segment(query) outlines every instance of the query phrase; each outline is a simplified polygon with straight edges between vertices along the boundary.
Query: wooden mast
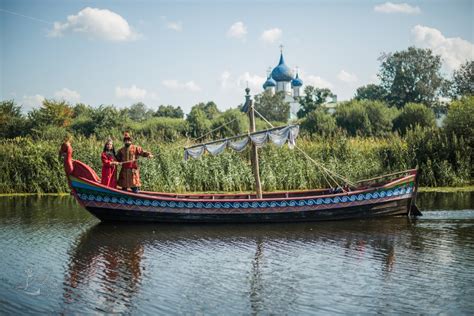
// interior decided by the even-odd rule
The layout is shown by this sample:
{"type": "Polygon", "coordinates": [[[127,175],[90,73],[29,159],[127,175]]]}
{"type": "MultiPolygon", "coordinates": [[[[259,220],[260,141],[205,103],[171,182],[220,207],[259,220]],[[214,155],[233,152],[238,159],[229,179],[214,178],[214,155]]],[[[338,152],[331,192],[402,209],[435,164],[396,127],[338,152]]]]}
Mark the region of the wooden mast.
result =
{"type": "MultiPolygon", "coordinates": [[[[251,141],[251,159],[252,169],[254,176],[255,181],[256,197],[260,199],[262,196],[262,191],[259,172],[259,168],[258,149],[255,144],[251,141]]],[[[248,87],[245,89],[246,93],[246,104],[248,108],[249,124],[250,133],[254,133],[256,131],[255,118],[253,99],[252,101],[249,94],[250,90],[248,87]]]]}

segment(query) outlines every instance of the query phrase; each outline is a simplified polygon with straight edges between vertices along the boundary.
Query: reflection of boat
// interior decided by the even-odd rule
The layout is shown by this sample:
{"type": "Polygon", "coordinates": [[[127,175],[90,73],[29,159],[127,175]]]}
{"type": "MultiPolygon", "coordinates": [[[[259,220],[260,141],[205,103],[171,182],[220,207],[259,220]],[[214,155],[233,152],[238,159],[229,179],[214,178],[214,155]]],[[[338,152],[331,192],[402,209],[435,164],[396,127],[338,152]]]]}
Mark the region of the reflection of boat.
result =
{"type": "Polygon", "coordinates": [[[257,148],[269,140],[281,147],[286,141],[294,147],[298,126],[290,126],[255,132],[253,104],[247,90],[247,100],[244,106],[250,118],[251,133],[186,148],[185,156],[197,157],[205,151],[215,154],[219,153],[227,147],[240,151],[249,143],[252,149],[252,161],[255,180],[256,194],[176,194],[153,192],[134,193],[129,191],[114,189],[101,185],[95,172],[87,165],[70,157],[65,158],[65,170],[73,195],[82,206],[102,221],[128,221],[181,222],[286,222],[332,220],[375,217],[394,215],[421,215],[415,205],[417,190],[417,170],[408,170],[354,183],[321,166],[305,154],[312,161],[321,168],[333,182],[338,188],[333,188],[294,192],[273,192],[261,193],[257,148]],[[340,186],[335,177],[346,182],[340,186]],[[242,140],[230,142],[238,137],[242,140]]]}

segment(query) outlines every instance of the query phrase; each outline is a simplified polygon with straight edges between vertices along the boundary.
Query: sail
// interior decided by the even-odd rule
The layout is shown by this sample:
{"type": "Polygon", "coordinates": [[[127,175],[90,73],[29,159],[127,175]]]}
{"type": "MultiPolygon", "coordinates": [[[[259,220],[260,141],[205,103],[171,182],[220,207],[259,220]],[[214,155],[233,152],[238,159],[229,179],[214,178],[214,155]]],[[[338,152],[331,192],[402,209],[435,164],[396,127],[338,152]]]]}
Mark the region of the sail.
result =
{"type": "Polygon", "coordinates": [[[185,149],[184,154],[185,161],[191,157],[194,158],[199,158],[206,152],[212,155],[217,155],[223,152],[227,147],[235,151],[240,152],[244,150],[251,143],[258,147],[262,147],[268,143],[272,143],[279,147],[283,146],[286,142],[291,149],[295,146],[297,137],[299,132],[299,125],[290,125],[282,127],[257,132],[246,135],[241,135],[204,144],[196,145],[185,149]]]}

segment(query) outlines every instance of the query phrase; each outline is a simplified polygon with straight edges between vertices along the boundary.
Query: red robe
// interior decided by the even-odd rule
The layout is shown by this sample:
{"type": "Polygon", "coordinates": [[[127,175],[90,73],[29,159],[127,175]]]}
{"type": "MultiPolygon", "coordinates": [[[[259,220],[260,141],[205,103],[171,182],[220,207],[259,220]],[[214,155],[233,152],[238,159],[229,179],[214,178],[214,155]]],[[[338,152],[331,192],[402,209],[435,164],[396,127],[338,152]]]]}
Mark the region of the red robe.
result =
{"type": "Polygon", "coordinates": [[[130,145],[128,148],[126,147],[121,148],[117,153],[117,160],[121,162],[127,162],[122,164],[122,167],[119,176],[118,185],[123,188],[141,187],[139,169],[137,161],[139,156],[147,157],[151,154],[143,150],[140,146],[130,145]]]}
{"type": "Polygon", "coordinates": [[[114,188],[116,188],[117,184],[117,165],[111,165],[112,162],[117,161],[115,157],[112,155],[110,155],[105,152],[104,151],[101,155],[102,165],[102,174],[101,183],[104,185],[114,188]]]}

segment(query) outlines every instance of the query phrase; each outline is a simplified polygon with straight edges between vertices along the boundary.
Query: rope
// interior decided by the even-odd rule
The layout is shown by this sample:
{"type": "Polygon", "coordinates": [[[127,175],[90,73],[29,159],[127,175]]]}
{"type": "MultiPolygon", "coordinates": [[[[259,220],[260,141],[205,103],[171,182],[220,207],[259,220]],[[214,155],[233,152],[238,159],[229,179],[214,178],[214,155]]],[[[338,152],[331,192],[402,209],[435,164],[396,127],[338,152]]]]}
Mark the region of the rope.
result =
{"type": "MultiPolygon", "coordinates": [[[[345,191],[334,178],[335,177],[339,178],[340,179],[354,187],[355,187],[354,183],[333,171],[326,168],[322,165],[317,162],[312,158],[302,149],[295,144],[295,148],[296,148],[310,161],[318,167],[327,173],[327,174],[336,185],[337,186],[341,187],[344,192],[346,192],[345,191]]],[[[254,108],[254,111],[268,124],[272,127],[274,127],[272,123],[267,120],[263,115],[254,108]]],[[[331,184],[323,173],[323,175],[327,183],[331,186],[333,186],[331,184]]]]}
{"type": "Polygon", "coordinates": [[[215,131],[216,131],[222,128],[227,125],[231,124],[232,123],[238,119],[240,118],[234,118],[234,119],[221,125],[205,134],[202,136],[195,138],[188,138],[189,141],[196,141],[203,138],[207,136],[215,131]]]}

